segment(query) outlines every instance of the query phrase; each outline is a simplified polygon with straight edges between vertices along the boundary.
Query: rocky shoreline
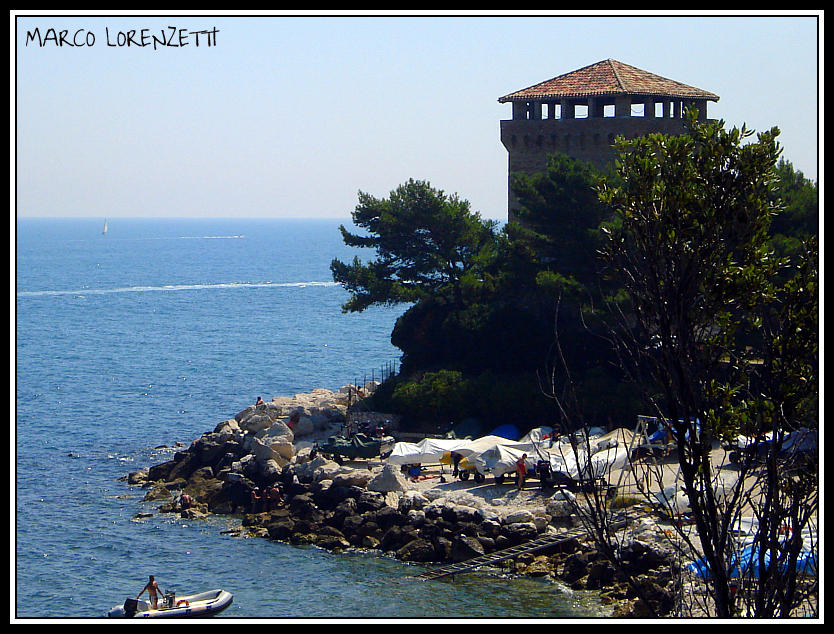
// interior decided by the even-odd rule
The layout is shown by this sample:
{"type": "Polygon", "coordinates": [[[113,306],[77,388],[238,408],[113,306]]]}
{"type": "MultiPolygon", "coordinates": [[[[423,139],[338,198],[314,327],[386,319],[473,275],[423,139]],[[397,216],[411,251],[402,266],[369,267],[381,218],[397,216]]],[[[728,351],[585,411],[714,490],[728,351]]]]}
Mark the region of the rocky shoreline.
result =
{"type": "MultiPolygon", "coordinates": [[[[403,562],[437,567],[516,546],[546,534],[566,533],[579,524],[573,505],[558,492],[516,491],[515,487],[450,482],[439,472],[411,482],[398,467],[377,459],[341,465],[315,453],[315,441],[333,434],[344,421],[352,387],[335,392],[320,390],[249,407],[193,441],[190,446],[175,453],[172,459],[125,477],[130,485],[147,489],[143,501],[158,503],[158,511],[196,520],[210,513],[241,517],[240,534],[299,544],[307,544],[333,551],[355,548],[378,550],[403,562]],[[263,492],[274,492],[270,500],[253,504],[253,491],[267,499],[263,492]]],[[[645,617],[650,613],[618,571],[596,550],[592,542],[571,537],[544,551],[522,555],[505,562],[502,572],[551,579],[577,589],[598,591],[604,603],[610,603],[612,616],[645,617]]],[[[626,569],[641,583],[641,592],[657,615],[670,615],[675,603],[674,558],[663,538],[663,527],[645,519],[630,530],[621,550],[626,569]]]]}

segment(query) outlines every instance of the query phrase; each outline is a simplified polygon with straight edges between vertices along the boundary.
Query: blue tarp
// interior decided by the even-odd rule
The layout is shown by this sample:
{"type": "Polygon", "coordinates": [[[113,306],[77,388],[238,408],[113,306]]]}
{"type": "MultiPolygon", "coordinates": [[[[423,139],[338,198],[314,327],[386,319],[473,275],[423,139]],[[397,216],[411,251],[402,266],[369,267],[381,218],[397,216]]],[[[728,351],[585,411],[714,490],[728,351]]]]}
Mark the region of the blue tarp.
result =
{"type": "MultiPolygon", "coordinates": [[[[730,566],[729,573],[730,578],[746,577],[759,578],[760,570],[758,556],[758,545],[747,545],[740,553],[730,566]]],[[[797,560],[797,571],[815,577],[817,573],[817,557],[815,553],[803,549],[797,560]]],[[[689,564],[688,568],[702,578],[708,579],[712,576],[707,561],[703,558],[689,564]]],[[[765,552],[765,566],[769,568],[770,554],[765,552]]]]}
{"type": "Polygon", "coordinates": [[[653,433],[648,439],[649,443],[654,443],[665,442],[667,437],[667,430],[664,428],[662,428],[653,433]]]}
{"type": "Polygon", "coordinates": [[[500,436],[500,437],[515,441],[519,440],[520,436],[520,433],[517,427],[513,424],[504,424],[491,431],[488,435],[500,436]]]}

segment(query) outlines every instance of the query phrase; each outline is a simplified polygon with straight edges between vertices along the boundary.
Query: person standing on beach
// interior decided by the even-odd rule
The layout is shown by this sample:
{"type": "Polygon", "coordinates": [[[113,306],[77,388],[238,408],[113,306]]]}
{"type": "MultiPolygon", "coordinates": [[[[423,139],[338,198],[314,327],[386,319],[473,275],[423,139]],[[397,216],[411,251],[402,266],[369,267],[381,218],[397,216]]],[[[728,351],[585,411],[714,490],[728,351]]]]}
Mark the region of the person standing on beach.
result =
{"type": "Polygon", "coordinates": [[[518,478],[517,487],[518,491],[521,491],[526,477],[527,469],[526,463],[527,455],[528,454],[524,453],[521,458],[518,459],[516,463],[516,471],[518,478]]]}

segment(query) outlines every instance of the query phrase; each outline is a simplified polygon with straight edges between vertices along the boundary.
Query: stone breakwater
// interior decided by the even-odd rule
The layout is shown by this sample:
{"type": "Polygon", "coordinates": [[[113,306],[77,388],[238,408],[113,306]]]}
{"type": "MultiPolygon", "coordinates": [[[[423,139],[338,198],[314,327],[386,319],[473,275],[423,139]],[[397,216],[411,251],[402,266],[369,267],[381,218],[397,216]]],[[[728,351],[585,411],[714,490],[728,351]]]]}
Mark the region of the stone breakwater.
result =
{"type": "MultiPolygon", "coordinates": [[[[158,511],[196,520],[210,513],[241,516],[241,534],[335,550],[355,548],[375,549],[408,563],[430,565],[455,563],[518,545],[547,533],[566,532],[577,524],[574,506],[557,492],[549,497],[539,496],[522,504],[506,496],[488,502],[464,489],[449,490],[423,482],[415,483],[405,478],[398,467],[379,461],[357,461],[351,465],[340,465],[315,453],[311,439],[324,434],[345,419],[344,389],[338,393],[319,391],[249,407],[230,420],[224,421],[163,463],[127,476],[129,484],[147,489],[144,501],[158,503],[158,511]],[[262,496],[264,491],[274,493],[267,503],[253,502],[253,491],[262,496]]],[[[622,576],[590,543],[572,538],[547,551],[520,556],[506,563],[512,573],[553,579],[576,589],[596,590],[611,603],[614,615],[647,616],[646,608],[622,576]]],[[[637,579],[656,614],[668,614],[673,606],[672,558],[654,523],[643,521],[622,544],[620,553],[625,563],[624,570],[637,579]]]]}

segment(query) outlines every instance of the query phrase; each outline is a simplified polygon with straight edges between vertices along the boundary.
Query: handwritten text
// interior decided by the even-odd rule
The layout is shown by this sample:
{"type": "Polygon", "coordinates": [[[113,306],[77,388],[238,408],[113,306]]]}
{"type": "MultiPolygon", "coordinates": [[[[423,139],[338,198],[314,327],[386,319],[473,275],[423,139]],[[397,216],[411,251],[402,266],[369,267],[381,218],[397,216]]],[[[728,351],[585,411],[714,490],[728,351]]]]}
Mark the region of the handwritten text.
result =
{"type": "MultiPolygon", "coordinates": [[[[105,46],[116,48],[145,48],[153,46],[154,51],[161,47],[180,48],[192,45],[198,47],[202,44],[209,47],[216,46],[218,29],[191,31],[187,29],[170,26],[153,32],[149,29],[117,31],[111,33],[110,28],[105,28],[105,46]]],[[[72,33],[66,30],[47,29],[42,35],[38,27],[33,31],[27,31],[25,45],[36,44],[40,47],[50,46],[63,47],[93,47],[97,41],[95,33],[81,28],[72,33]]]]}

